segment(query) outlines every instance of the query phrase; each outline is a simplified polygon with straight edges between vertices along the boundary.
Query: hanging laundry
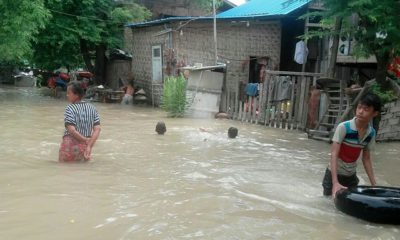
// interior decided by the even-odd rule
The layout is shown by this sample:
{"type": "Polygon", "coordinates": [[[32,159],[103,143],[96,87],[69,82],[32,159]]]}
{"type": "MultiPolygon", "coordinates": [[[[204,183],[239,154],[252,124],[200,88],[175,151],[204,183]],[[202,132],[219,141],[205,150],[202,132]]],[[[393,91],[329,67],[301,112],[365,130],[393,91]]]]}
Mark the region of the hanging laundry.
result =
{"type": "Polygon", "coordinates": [[[275,77],[273,93],[274,98],[272,98],[276,101],[289,100],[291,96],[292,84],[291,78],[288,76],[277,76],[275,77]]]}
{"type": "Polygon", "coordinates": [[[302,64],[306,62],[307,60],[308,53],[308,49],[305,42],[301,40],[302,41],[297,42],[296,44],[294,60],[296,62],[299,64],[302,64]]]}
{"type": "Polygon", "coordinates": [[[245,92],[248,96],[256,96],[258,91],[258,88],[259,84],[257,83],[249,83],[246,85],[245,92]]]}

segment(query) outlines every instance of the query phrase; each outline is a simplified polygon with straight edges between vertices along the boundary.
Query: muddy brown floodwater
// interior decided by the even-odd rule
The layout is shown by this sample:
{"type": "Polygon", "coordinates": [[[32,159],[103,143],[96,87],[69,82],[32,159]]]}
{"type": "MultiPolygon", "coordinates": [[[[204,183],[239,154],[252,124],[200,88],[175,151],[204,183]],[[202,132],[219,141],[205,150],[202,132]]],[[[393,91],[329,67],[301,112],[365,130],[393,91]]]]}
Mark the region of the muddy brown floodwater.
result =
{"type": "MultiPolygon", "coordinates": [[[[346,215],[336,210],[331,199],[323,197],[320,183],[329,158],[330,144],[308,139],[303,132],[274,129],[227,120],[203,119],[168,119],[162,111],[138,106],[128,107],[115,104],[96,104],[101,118],[102,130],[101,135],[93,150],[92,161],[84,164],[62,164],[57,162],[59,146],[63,129],[63,111],[68,102],[44,96],[33,88],[0,87],[0,239],[8,240],[17,239],[43,240],[66,239],[223,239],[400,239],[400,226],[372,224],[346,215]],[[163,136],[155,135],[155,125],[159,120],[166,121],[167,133],[163,136]],[[239,128],[239,138],[229,140],[225,134],[231,125],[239,128]],[[208,128],[213,134],[198,131],[199,127],[208,128]]],[[[399,186],[400,143],[380,143],[372,155],[376,179],[379,185],[399,186]]],[[[368,179],[360,163],[359,176],[362,184],[368,184],[368,179]]]]}

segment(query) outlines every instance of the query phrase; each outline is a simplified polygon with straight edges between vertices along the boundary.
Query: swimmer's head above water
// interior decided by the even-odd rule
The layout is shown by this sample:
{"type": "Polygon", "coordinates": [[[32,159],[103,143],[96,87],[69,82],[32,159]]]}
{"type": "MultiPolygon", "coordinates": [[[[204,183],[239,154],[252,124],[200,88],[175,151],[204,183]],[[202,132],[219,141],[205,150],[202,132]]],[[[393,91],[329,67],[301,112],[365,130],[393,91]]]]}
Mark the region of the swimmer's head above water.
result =
{"type": "Polygon", "coordinates": [[[156,126],[155,132],[156,131],[159,135],[163,135],[166,131],[166,126],[164,122],[158,122],[156,126]]]}
{"type": "Polygon", "coordinates": [[[238,134],[238,129],[234,127],[230,127],[228,130],[228,137],[231,138],[236,138],[236,137],[238,134]]]}

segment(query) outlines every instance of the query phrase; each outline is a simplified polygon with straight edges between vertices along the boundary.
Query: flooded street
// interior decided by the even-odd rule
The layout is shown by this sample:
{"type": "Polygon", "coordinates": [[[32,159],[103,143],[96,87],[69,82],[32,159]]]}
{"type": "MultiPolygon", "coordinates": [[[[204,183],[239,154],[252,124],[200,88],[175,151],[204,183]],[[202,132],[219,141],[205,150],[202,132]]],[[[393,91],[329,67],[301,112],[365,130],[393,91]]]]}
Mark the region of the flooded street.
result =
{"type": "MultiPolygon", "coordinates": [[[[322,196],[321,181],[329,159],[330,145],[326,143],[307,139],[306,133],[276,129],[228,120],[202,119],[169,119],[163,111],[137,106],[129,107],[116,104],[95,103],[100,115],[102,130],[100,137],[93,149],[92,160],[84,164],[58,164],[58,152],[64,128],[63,115],[67,101],[44,96],[35,89],[0,86],[0,239],[52,240],[57,239],[290,239],[400,239],[400,226],[372,224],[346,215],[336,210],[332,200],[322,196]],[[157,121],[166,121],[167,134],[159,137],[154,131],[157,121]],[[227,139],[226,132],[231,125],[239,128],[239,138],[227,139]],[[209,129],[212,133],[199,132],[198,127],[209,129]]],[[[377,185],[400,187],[399,167],[400,143],[379,143],[372,157],[377,185]]],[[[370,184],[360,161],[358,173],[361,184],[370,184]]]]}

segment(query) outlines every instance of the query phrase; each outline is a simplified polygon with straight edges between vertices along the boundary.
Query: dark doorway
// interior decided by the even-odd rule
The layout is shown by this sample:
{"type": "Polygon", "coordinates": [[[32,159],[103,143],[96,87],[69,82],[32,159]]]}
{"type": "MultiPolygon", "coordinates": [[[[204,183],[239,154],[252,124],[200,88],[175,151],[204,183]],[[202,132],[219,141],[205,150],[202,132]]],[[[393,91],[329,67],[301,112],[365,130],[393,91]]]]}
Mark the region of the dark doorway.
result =
{"type": "Polygon", "coordinates": [[[266,74],[265,70],[270,69],[270,58],[268,57],[259,57],[251,56],[249,62],[249,83],[260,83],[264,82],[266,74]]]}

